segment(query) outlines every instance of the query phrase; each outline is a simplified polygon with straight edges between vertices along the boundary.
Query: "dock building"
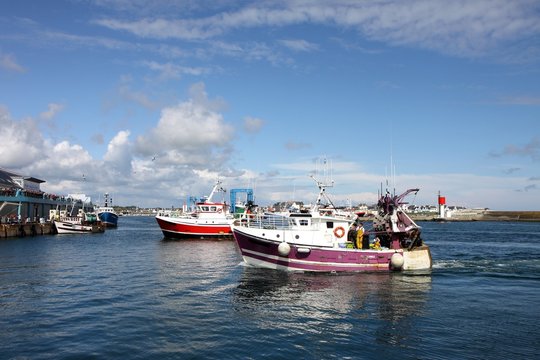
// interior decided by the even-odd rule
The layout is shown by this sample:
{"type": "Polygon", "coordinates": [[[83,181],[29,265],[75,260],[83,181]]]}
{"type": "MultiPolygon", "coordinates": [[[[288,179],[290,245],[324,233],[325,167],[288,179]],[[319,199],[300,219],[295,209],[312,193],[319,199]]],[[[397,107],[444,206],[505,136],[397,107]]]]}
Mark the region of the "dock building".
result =
{"type": "Polygon", "coordinates": [[[30,176],[26,176],[9,171],[4,169],[0,169],[0,223],[7,224],[44,223],[49,221],[50,210],[65,209],[69,207],[88,208],[93,208],[90,199],[79,195],[75,196],[71,195],[65,196],[46,193],[42,191],[40,185],[46,181],[30,176]]]}

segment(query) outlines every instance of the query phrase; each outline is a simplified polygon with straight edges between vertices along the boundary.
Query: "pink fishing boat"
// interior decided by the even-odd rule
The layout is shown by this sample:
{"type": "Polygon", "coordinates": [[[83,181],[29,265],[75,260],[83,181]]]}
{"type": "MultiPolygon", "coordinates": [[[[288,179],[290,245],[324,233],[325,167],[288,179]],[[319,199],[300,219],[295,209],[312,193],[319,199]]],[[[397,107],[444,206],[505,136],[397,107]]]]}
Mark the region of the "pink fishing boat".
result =
{"type": "Polygon", "coordinates": [[[398,196],[388,193],[381,195],[378,204],[378,212],[372,220],[372,226],[362,231],[360,245],[347,241],[348,228],[357,220],[328,211],[329,207],[322,207],[319,200],[326,196],[325,185],[318,183],[320,192],[318,202],[307,212],[284,214],[264,214],[236,220],[232,227],[234,237],[245,263],[252,266],[289,271],[320,272],[400,271],[423,271],[431,269],[432,261],[429,247],[424,244],[420,236],[420,228],[405,212],[402,207],[406,195],[419,189],[411,189],[398,196]]]}

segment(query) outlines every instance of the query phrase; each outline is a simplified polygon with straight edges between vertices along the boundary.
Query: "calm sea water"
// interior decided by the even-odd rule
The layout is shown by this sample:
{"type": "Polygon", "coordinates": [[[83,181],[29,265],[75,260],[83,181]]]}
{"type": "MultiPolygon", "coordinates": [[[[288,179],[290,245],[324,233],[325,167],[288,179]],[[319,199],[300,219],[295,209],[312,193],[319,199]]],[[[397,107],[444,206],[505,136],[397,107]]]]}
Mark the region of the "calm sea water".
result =
{"type": "Polygon", "coordinates": [[[118,229],[90,235],[61,235],[6,239],[0,240],[0,359],[294,359],[531,359],[540,357],[540,223],[484,222],[456,223],[422,223],[424,239],[431,247],[435,265],[431,275],[376,274],[295,274],[244,267],[234,241],[165,241],[153,217],[122,217],[118,229]]]}

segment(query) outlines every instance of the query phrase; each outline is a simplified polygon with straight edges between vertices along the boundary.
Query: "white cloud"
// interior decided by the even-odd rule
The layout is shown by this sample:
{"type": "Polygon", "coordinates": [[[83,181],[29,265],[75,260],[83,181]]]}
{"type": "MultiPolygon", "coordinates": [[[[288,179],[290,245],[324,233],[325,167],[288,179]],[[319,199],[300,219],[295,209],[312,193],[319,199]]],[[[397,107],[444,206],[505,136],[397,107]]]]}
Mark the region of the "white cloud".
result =
{"type": "Polygon", "coordinates": [[[136,141],[137,148],[140,153],[148,155],[159,153],[167,154],[170,160],[181,163],[212,163],[215,155],[214,150],[228,148],[233,135],[233,127],[226,123],[220,113],[214,110],[222,106],[221,102],[209,100],[202,84],[195,84],[191,89],[191,99],[174,106],[164,108],[161,112],[161,116],[156,127],[152,129],[148,135],[139,136],[136,141]]]}
{"type": "Polygon", "coordinates": [[[258,118],[250,117],[246,117],[244,120],[244,129],[246,132],[251,134],[258,133],[264,125],[264,120],[258,118]]]}
{"type": "Polygon", "coordinates": [[[143,63],[143,64],[153,71],[159,72],[159,78],[163,80],[180,79],[184,75],[192,75],[197,76],[208,73],[210,70],[206,68],[200,67],[187,67],[174,64],[170,63],[159,63],[155,61],[147,61],[143,63]]]}
{"type": "Polygon", "coordinates": [[[27,71],[26,70],[23,66],[18,63],[14,55],[10,54],[6,54],[0,53],[0,68],[2,68],[8,71],[13,72],[23,73],[27,71]]]}
{"type": "MultiPolygon", "coordinates": [[[[226,11],[203,18],[184,18],[180,19],[160,18],[141,19],[134,21],[119,20],[111,18],[98,20],[96,23],[111,29],[127,31],[142,37],[155,38],[175,38],[189,40],[198,40],[214,38],[239,29],[270,26],[279,27],[302,24],[308,24],[339,27],[358,31],[369,39],[387,42],[395,45],[416,46],[458,56],[481,56],[494,51],[504,54],[506,48],[517,39],[537,37],[540,32],[539,3],[533,0],[512,1],[502,0],[455,1],[437,0],[397,1],[376,1],[364,2],[343,0],[330,2],[324,1],[278,1],[260,2],[235,10],[226,11]]],[[[528,48],[526,53],[533,54],[538,55],[538,50],[528,48]]]]}
{"type": "Polygon", "coordinates": [[[110,142],[107,148],[107,152],[104,156],[105,166],[118,173],[123,176],[130,175],[132,168],[131,164],[132,160],[132,146],[129,140],[130,131],[120,131],[110,142]]]}
{"type": "MultiPolygon", "coordinates": [[[[62,141],[52,146],[52,151],[50,157],[52,161],[55,161],[58,167],[66,169],[77,169],[81,170],[81,173],[85,173],[84,169],[87,169],[93,160],[91,156],[81,145],[75,144],[71,144],[67,141],[62,141]]],[[[90,172],[86,171],[87,175],[90,172]]]]}
{"type": "Polygon", "coordinates": [[[131,87],[132,78],[128,76],[124,76],[121,81],[118,91],[122,99],[128,101],[133,102],[145,108],[150,109],[154,109],[159,105],[150,99],[147,94],[139,91],[134,91],[131,87]]]}
{"type": "Polygon", "coordinates": [[[0,137],[2,144],[0,147],[0,157],[3,167],[8,168],[14,166],[27,166],[38,160],[43,154],[44,141],[35,123],[32,119],[28,119],[18,122],[12,120],[8,110],[4,107],[0,106],[0,137]]]}
{"type": "Polygon", "coordinates": [[[280,40],[279,42],[286,47],[292,50],[297,51],[311,52],[312,51],[318,50],[319,48],[317,44],[311,43],[305,40],[299,39],[294,40],[290,39],[292,40],[280,40]]]}
{"type": "Polygon", "coordinates": [[[50,120],[54,118],[58,113],[64,109],[64,105],[55,103],[51,103],[47,105],[49,106],[48,107],[47,111],[40,113],[40,118],[41,118],[45,120],[50,120]]]}

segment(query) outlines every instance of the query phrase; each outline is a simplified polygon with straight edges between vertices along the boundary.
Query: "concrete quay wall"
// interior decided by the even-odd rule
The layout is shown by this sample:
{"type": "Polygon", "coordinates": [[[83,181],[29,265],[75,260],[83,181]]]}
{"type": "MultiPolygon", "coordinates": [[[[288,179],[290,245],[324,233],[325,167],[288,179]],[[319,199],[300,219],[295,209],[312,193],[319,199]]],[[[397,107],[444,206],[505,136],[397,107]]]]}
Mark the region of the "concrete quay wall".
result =
{"type": "Polygon", "coordinates": [[[52,223],[39,224],[41,223],[28,223],[26,224],[0,224],[0,239],[4,238],[17,237],[36,236],[41,235],[56,234],[56,229],[52,223]]]}

